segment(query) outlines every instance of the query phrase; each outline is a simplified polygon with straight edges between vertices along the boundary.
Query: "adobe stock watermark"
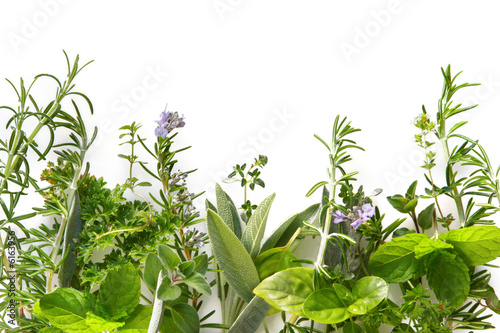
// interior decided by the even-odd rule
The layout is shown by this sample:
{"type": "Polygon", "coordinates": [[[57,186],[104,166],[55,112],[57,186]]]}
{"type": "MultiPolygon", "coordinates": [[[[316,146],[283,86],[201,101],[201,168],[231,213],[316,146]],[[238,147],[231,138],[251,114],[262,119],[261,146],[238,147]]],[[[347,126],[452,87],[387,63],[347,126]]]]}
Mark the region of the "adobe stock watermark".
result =
{"type": "Polygon", "coordinates": [[[222,21],[226,19],[225,18],[227,14],[232,12],[240,6],[243,2],[243,0],[214,0],[212,4],[213,7],[218,16],[222,21]]]}
{"type": "MultiPolygon", "coordinates": [[[[225,168],[216,172],[212,171],[208,172],[212,183],[206,185],[204,189],[205,192],[208,197],[215,197],[215,183],[220,182],[228,176],[233,171],[233,167],[238,163],[252,163],[258,155],[264,153],[266,148],[278,137],[280,133],[283,133],[286,129],[294,120],[297,116],[296,114],[289,110],[287,106],[272,109],[272,115],[265,126],[259,129],[257,133],[249,136],[238,144],[236,148],[238,159],[229,161],[226,164],[225,168]]],[[[196,206],[201,206],[205,203],[201,202],[196,206]]]]}
{"type": "Polygon", "coordinates": [[[123,93],[111,102],[111,112],[114,117],[102,119],[98,125],[98,134],[94,143],[94,145],[99,145],[103,140],[105,135],[112,132],[116,132],[121,125],[117,125],[128,119],[135,110],[139,108],[141,102],[145,101],[152,92],[160,87],[165,81],[169,74],[168,72],[163,70],[159,65],[154,66],[156,67],[146,66],[144,70],[145,74],[140,82],[132,87],[128,92],[123,93]]]}
{"type": "Polygon", "coordinates": [[[390,25],[394,16],[399,14],[403,11],[404,7],[400,0],[390,0],[387,4],[386,8],[379,10],[371,10],[370,15],[371,19],[361,26],[356,26],[354,29],[354,35],[352,38],[351,42],[342,41],[339,46],[345,59],[346,59],[347,63],[351,63],[353,56],[358,55],[371,44],[372,41],[380,35],[382,31],[390,25]]]}
{"type": "Polygon", "coordinates": [[[49,24],[51,20],[59,14],[62,5],[64,5],[70,2],[70,0],[38,0],[38,10],[28,16],[21,17],[21,24],[18,32],[7,32],[7,38],[16,54],[20,51],[20,47],[29,43],[33,38],[37,37],[44,28],[49,24]]]}

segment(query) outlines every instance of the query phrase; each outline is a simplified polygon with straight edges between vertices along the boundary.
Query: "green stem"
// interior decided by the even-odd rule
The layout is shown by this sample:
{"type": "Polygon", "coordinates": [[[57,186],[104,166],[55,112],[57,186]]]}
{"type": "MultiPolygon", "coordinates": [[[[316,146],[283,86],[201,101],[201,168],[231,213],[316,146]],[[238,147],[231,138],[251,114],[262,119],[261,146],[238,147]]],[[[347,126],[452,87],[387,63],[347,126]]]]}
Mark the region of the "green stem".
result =
{"type": "Polygon", "coordinates": [[[446,137],[443,139],[441,139],[444,151],[445,159],[449,169],[449,176],[452,183],[450,184],[453,188],[453,192],[452,196],[456,204],[459,218],[460,226],[463,227],[465,226],[465,217],[464,210],[460,195],[459,196],[458,189],[454,186],[455,179],[453,170],[452,165],[451,165],[449,160],[450,158],[450,154],[448,144],[446,137]]]}

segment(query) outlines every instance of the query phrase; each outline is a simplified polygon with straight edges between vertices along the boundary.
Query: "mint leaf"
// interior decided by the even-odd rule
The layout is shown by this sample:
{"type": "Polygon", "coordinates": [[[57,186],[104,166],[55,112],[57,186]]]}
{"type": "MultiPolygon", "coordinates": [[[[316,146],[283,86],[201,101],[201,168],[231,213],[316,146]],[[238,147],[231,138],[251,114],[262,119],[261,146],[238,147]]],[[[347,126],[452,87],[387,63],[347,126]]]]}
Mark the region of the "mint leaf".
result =
{"type": "Polygon", "coordinates": [[[87,313],[93,311],[90,299],[84,297],[82,293],[74,289],[68,288],[59,288],[53,292],[44,296],[40,300],[40,308],[42,315],[50,321],[52,325],[64,331],[79,332],[93,332],[87,324],[86,321],[87,313]]]}
{"type": "Polygon", "coordinates": [[[409,279],[422,276],[424,272],[422,262],[415,257],[415,247],[424,239],[429,237],[423,234],[408,234],[404,237],[397,238],[381,246],[372,256],[369,263],[369,269],[373,274],[382,278],[390,283],[400,283],[408,281],[409,279]]]}
{"type": "Polygon", "coordinates": [[[415,259],[419,259],[435,251],[440,249],[453,248],[453,245],[444,242],[440,240],[432,240],[429,238],[424,238],[415,248],[415,259]]]}
{"type": "Polygon", "coordinates": [[[113,321],[131,314],[139,303],[141,291],[140,278],[134,267],[130,262],[126,264],[110,271],[101,285],[98,295],[98,306],[103,309],[105,314],[109,315],[109,320],[113,321]]]}
{"type": "Polygon", "coordinates": [[[461,257],[467,266],[483,265],[497,258],[500,254],[500,228],[493,226],[475,226],[451,231],[440,235],[440,238],[453,245],[455,251],[460,254],[461,257]]]}
{"type": "Polygon", "coordinates": [[[459,307],[466,301],[470,288],[470,278],[468,268],[458,255],[443,251],[438,251],[431,256],[428,262],[427,273],[427,277],[430,287],[434,292],[440,301],[449,301],[453,307],[459,307]]]}

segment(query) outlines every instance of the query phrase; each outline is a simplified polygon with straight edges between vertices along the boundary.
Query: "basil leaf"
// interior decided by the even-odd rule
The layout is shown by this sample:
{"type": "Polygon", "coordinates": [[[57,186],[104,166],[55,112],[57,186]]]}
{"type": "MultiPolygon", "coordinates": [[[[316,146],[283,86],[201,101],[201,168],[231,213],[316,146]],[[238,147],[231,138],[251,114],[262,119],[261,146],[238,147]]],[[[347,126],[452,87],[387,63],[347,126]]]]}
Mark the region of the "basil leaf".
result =
{"type": "Polygon", "coordinates": [[[429,238],[424,238],[415,248],[415,259],[419,259],[437,250],[442,249],[453,248],[453,245],[444,242],[440,240],[433,240],[429,238]]]}
{"type": "Polygon", "coordinates": [[[136,308],[132,313],[125,321],[125,325],[117,329],[117,331],[125,333],[147,333],[152,313],[153,307],[139,304],[136,308]]]}
{"type": "Polygon", "coordinates": [[[351,314],[347,308],[353,301],[353,297],[350,291],[345,287],[339,284],[334,284],[334,289],[321,289],[314,292],[306,299],[303,306],[305,315],[309,318],[315,321],[326,324],[334,324],[342,322],[351,317],[351,314]]]}
{"type": "Polygon", "coordinates": [[[290,268],[272,275],[264,280],[254,289],[254,293],[258,296],[264,299],[272,306],[280,310],[301,316],[305,316],[303,309],[303,303],[314,290],[313,279],[314,269],[298,267],[296,268],[290,268]]]}

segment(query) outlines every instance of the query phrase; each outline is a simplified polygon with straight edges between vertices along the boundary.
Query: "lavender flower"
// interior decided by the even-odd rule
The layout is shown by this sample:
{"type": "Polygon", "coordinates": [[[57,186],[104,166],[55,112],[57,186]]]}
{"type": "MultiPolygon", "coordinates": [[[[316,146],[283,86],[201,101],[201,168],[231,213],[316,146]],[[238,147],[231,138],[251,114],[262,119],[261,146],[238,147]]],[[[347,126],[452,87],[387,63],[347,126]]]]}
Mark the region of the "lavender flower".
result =
{"type": "Polygon", "coordinates": [[[160,120],[155,122],[157,122],[158,126],[155,130],[155,135],[159,137],[165,138],[170,132],[176,128],[184,127],[185,123],[184,120],[184,116],[179,116],[178,112],[166,111],[166,107],[165,109],[160,115],[160,120]]]}

